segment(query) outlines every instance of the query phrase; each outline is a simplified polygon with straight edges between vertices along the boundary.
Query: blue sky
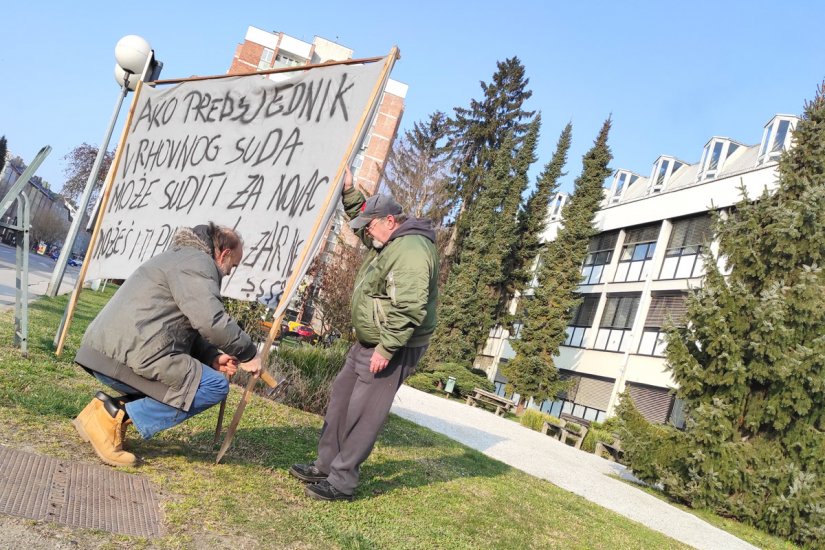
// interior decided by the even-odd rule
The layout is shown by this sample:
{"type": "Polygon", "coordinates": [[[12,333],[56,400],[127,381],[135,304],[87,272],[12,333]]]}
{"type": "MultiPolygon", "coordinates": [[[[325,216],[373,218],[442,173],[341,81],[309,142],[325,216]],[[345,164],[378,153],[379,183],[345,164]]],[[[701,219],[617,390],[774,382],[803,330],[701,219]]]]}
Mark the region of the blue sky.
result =
{"type": "Polygon", "coordinates": [[[750,144],[760,142],[763,125],[776,113],[798,114],[825,76],[825,43],[821,39],[825,5],[816,1],[638,2],[465,1],[365,2],[180,2],[147,0],[142,2],[16,2],[0,33],[0,133],[7,137],[10,150],[29,163],[41,146],[49,143],[54,150],[39,172],[57,190],[63,185],[64,154],[82,142],[100,144],[118,93],[113,75],[115,43],[123,34],[144,35],[164,63],[164,78],[225,73],[249,25],[268,30],[279,30],[311,42],[315,34],[353,48],[357,57],[385,55],[395,43],[403,53],[392,76],[410,85],[402,129],[437,109],[449,112],[481,94],[479,81],[490,81],[497,60],[516,55],[523,61],[534,93],[528,108],[542,111],[543,127],[535,173],[549,160],[562,127],[573,121],[573,143],[563,188],[570,189],[581,168],[581,156],[590,146],[603,120],[612,114],[612,168],[626,168],[647,176],[656,157],[666,153],[692,163],[699,160],[704,143],[715,134],[750,144]]]}

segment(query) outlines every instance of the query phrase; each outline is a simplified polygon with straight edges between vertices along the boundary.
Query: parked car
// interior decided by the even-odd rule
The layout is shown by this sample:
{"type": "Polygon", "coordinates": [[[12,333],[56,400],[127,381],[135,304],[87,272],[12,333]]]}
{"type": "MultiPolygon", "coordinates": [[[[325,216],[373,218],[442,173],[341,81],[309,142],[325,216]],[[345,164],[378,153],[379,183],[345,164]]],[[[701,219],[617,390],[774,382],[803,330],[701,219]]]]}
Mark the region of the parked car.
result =
{"type": "Polygon", "coordinates": [[[311,326],[301,324],[296,327],[293,332],[302,340],[309,343],[313,344],[313,345],[317,343],[319,339],[319,336],[314,330],[311,326]]]}
{"type": "Polygon", "coordinates": [[[83,259],[79,259],[74,257],[70,257],[68,261],[68,265],[74,267],[80,267],[82,264],[83,259]]]}

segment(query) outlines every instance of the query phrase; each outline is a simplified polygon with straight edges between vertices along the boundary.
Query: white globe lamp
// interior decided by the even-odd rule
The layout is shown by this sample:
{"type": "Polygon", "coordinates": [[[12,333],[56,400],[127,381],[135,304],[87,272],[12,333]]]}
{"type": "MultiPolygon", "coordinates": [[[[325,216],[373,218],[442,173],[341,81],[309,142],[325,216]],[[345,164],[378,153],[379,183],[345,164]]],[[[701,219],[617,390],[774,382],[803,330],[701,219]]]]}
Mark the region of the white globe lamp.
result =
{"type": "Polygon", "coordinates": [[[129,75],[128,90],[134,91],[140,78],[139,75],[125,71],[119,64],[116,64],[114,70],[114,76],[116,81],[118,85],[122,87],[124,84],[125,77],[129,75]]]}
{"type": "Polygon", "coordinates": [[[126,35],[117,42],[115,49],[115,55],[118,65],[128,72],[138,74],[142,74],[147,60],[151,54],[151,48],[148,42],[142,37],[135,35],[126,35]]]}

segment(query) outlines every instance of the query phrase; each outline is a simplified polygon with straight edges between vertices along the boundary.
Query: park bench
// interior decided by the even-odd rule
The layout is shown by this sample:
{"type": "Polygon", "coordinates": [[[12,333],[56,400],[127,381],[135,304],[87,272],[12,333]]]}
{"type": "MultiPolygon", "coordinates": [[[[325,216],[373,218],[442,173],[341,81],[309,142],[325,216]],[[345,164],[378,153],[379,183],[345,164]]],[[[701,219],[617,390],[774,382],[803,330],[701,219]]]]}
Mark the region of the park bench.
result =
{"type": "Polygon", "coordinates": [[[561,418],[558,424],[548,422],[544,422],[541,430],[543,434],[556,438],[566,444],[572,440],[574,448],[579,449],[587,433],[588,427],[577,421],[575,422],[561,418]]]}
{"type": "Polygon", "coordinates": [[[599,441],[596,442],[595,453],[597,456],[601,456],[612,462],[622,462],[623,452],[621,445],[621,441],[618,439],[614,439],[614,442],[611,444],[599,441]]]}
{"type": "Polygon", "coordinates": [[[489,405],[495,407],[495,414],[498,416],[503,416],[504,412],[508,412],[514,408],[516,404],[510,400],[495,394],[479,388],[474,388],[473,392],[467,395],[466,404],[472,406],[489,405]]]}

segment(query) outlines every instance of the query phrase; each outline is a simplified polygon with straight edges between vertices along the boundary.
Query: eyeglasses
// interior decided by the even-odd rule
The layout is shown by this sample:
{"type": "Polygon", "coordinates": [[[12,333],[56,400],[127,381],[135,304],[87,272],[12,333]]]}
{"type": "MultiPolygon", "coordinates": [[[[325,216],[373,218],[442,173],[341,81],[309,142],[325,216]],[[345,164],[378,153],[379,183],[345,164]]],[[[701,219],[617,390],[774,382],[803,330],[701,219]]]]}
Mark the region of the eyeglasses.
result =
{"type": "Polygon", "coordinates": [[[366,227],[367,232],[372,233],[372,230],[376,223],[380,220],[385,219],[383,218],[375,218],[369,222],[366,227]]]}

